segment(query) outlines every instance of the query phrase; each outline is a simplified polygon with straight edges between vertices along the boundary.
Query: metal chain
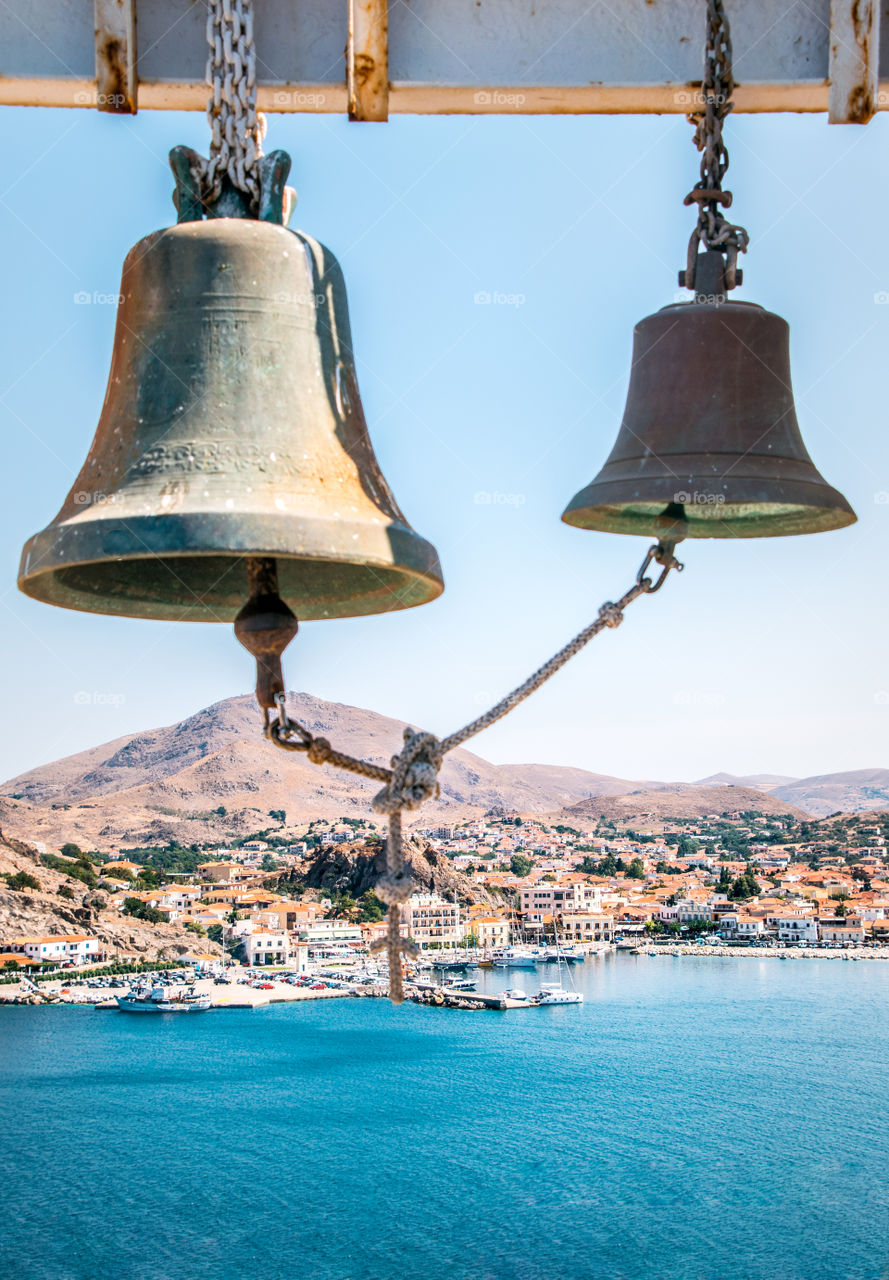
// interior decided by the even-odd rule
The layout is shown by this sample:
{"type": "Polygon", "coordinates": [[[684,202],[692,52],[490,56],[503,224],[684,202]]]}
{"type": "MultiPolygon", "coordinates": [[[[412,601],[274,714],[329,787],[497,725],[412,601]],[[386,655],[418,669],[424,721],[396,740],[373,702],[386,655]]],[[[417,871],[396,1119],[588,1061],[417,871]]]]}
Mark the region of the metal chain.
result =
{"type": "Polygon", "coordinates": [[[749,237],[746,228],[727,222],[721,210],[732,205],[732,192],[723,190],[722,183],[729,166],[729,155],[723,140],[723,122],[733,109],[732,95],[734,88],[730,26],[721,0],[707,0],[707,34],[704,55],[705,65],[701,88],[702,109],[690,112],[687,119],[695,126],[694,145],[702,153],[699,180],[683,202],[687,205],[698,204],[698,223],[689,243],[687,285],[693,288],[695,260],[699,245],[726,253],[726,286],[734,288],[738,253],[747,251],[749,237]]]}
{"type": "Polygon", "coordinates": [[[386,937],[372,944],[372,951],[387,950],[389,962],[390,998],[396,1005],[403,1000],[402,957],[417,955],[416,943],[401,935],[401,905],[412,893],[412,881],[404,865],[402,810],[414,809],[439,794],[438,774],[445,754],[504,717],[539,688],[603,630],[620,626],[625,608],[641,596],[659,591],[671,569],[681,571],[684,567],[674,556],[675,542],[665,541],[650,547],[631,588],[615,602],[602,604],[594,621],[490,710],[443,740],[427,733],[404,729],[404,748],[391,759],[389,769],[338,751],[323,737],[313,735],[307,728],[287,715],[285,693],[276,694],[277,719],[264,712],[264,735],[284,750],[303,752],[312,764],[328,764],[386,784],[371,802],[375,811],[388,814],[387,869],[374,891],[388,905],[386,937]],[[662,568],[656,581],[646,575],[654,561],[662,568]]]}
{"type": "Polygon", "coordinates": [[[254,203],[258,203],[260,191],[257,166],[266,129],[265,117],[256,111],[256,65],[252,0],[208,0],[207,39],[209,48],[206,77],[212,93],[208,102],[207,115],[211,131],[210,157],[205,174],[204,200],[209,203],[220,197],[223,176],[227,176],[236,188],[249,194],[254,203]]]}

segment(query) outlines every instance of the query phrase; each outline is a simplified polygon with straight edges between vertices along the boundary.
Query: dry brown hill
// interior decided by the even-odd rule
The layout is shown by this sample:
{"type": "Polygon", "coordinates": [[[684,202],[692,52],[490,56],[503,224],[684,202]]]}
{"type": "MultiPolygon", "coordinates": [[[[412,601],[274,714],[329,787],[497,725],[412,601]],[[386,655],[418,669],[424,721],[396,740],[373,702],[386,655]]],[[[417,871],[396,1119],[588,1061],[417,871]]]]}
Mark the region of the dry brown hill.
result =
{"type": "Polygon", "coordinates": [[[676,784],[655,789],[635,791],[621,796],[603,796],[587,799],[565,809],[560,816],[567,824],[589,822],[601,816],[619,823],[634,824],[659,823],[668,818],[696,818],[711,815],[724,815],[751,810],[763,814],[793,814],[797,817],[808,816],[771,794],[748,787],[711,785],[699,786],[676,784]]]}
{"type": "Polygon", "coordinates": [[[107,909],[107,894],[87,888],[82,882],[42,865],[36,850],[25,842],[0,831],[0,874],[26,872],[38,881],[40,889],[13,890],[0,879],[0,939],[9,940],[18,937],[86,933],[100,938],[112,953],[135,953],[148,960],[177,958],[184,955],[215,950],[211,942],[175,924],[161,923],[149,924],[119,913],[116,908],[107,909]],[[64,898],[58,891],[63,887],[73,896],[64,898]]]}
{"type": "MultiPolygon", "coordinates": [[[[127,737],[30,771],[11,780],[0,789],[0,822],[30,839],[56,846],[67,840],[102,849],[124,845],[223,840],[270,826],[269,810],[284,810],[289,824],[317,817],[370,816],[370,802],[380,784],[310,764],[302,754],[280,751],[263,739],[254,699],[246,696],[220,702],[174,725],[127,737]]],[[[495,765],[462,748],[449,754],[441,771],[441,799],[424,807],[420,823],[476,814],[498,807],[514,812],[543,813],[596,794],[619,794],[640,784],[568,767],[545,765],[495,765]]],[[[346,751],[386,764],[401,743],[404,724],[365,710],[323,701],[306,694],[290,694],[290,714],[346,751]]]]}

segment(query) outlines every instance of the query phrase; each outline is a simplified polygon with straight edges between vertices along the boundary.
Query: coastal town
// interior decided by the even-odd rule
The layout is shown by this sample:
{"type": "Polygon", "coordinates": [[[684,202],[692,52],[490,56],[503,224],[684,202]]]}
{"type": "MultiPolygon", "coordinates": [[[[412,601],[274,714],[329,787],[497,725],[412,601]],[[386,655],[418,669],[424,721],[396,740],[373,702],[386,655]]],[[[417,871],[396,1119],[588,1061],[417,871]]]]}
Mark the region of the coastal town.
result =
{"type": "MultiPolygon", "coordinates": [[[[614,948],[675,948],[738,953],[762,947],[889,956],[889,813],[878,811],[811,821],[749,811],[662,822],[659,830],[619,830],[614,822],[600,817],[587,831],[518,814],[500,813],[411,831],[410,847],[419,862],[443,869],[415,891],[405,906],[403,929],[424,952],[498,957],[511,950],[565,947],[582,954],[614,948]]],[[[263,833],[219,847],[84,850],[68,842],[56,850],[26,845],[31,867],[3,874],[0,895],[23,904],[45,890],[40,876],[53,878],[57,900],[80,906],[79,916],[140,926],[139,939],[118,930],[113,941],[106,930],[35,933],[8,931],[0,939],[0,972],[5,982],[19,975],[176,959],[207,966],[218,962],[303,972],[365,954],[385,934],[384,907],[369,887],[356,891],[356,865],[372,868],[383,849],[383,833],[372,821],[352,818],[284,826],[284,814],[274,810],[263,833]],[[179,942],[171,946],[166,926],[176,925],[179,942]]]]}

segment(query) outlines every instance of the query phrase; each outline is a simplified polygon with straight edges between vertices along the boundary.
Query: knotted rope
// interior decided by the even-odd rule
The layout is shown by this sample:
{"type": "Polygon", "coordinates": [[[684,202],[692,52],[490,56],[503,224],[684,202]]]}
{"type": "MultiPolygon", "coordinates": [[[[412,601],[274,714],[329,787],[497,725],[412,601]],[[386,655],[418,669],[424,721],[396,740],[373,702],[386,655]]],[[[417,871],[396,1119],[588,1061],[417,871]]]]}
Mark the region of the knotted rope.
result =
{"type": "Polygon", "coordinates": [[[282,749],[304,752],[312,764],[329,765],[386,783],[371,801],[374,811],[388,815],[388,837],[386,847],[386,872],[375,888],[376,895],[388,906],[386,937],[371,944],[371,952],[387,951],[389,966],[389,997],[395,1005],[403,1001],[403,958],[417,956],[417,943],[402,934],[401,904],[411,896],[412,880],[404,864],[402,814],[440,795],[438,776],[445,754],[501,719],[538,689],[602,631],[620,626],[626,607],[640,596],[659,591],[670,570],[684,568],[673,556],[674,544],[666,541],[651,547],[637,575],[636,582],[618,601],[602,604],[593,622],[486,713],[442,740],[427,732],[405,729],[403,749],[391,758],[389,769],[338,751],[325,738],[313,735],[306,727],[288,717],[284,693],[276,695],[278,719],[265,718],[264,735],[282,749]],[[663,568],[656,582],[644,575],[654,560],[663,568]]]}

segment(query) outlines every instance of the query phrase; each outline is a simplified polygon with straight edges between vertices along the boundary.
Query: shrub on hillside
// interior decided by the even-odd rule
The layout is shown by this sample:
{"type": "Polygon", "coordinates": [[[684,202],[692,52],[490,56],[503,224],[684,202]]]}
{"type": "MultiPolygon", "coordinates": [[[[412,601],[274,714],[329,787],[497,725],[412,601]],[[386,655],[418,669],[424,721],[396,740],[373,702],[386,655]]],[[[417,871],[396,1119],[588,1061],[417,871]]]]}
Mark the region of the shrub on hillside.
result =
{"type": "Polygon", "coordinates": [[[40,883],[35,877],[24,871],[6,875],[6,880],[8,887],[14,890],[18,890],[31,889],[40,891],[41,887],[40,883]]]}

